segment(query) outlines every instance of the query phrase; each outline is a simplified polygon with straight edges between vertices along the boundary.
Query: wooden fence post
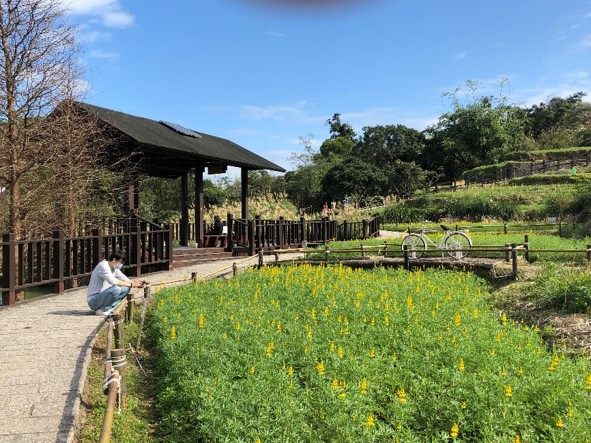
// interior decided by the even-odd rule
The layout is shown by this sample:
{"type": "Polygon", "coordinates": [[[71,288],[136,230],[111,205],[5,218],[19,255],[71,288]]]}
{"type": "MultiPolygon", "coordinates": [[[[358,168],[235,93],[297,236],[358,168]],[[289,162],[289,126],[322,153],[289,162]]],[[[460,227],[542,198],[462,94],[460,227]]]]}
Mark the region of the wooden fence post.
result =
{"type": "Polygon", "coordinates": [[[262,237],[262,231],[261,216],[256,214],[255,219],[255,225],[256,247],[259,251],[264,245],[262,237]]]}
{"type": "Polygon", "coordinates": [[[348,231],[348,223],[346,219],[343,223],[343,236],[341,240],[345,240],[344,241],[348,240],[347,229],[348,231]]]}
{"type": "Polygon", "coordinates": [[[300,217],[300,244],[302,244],[305,242],[307,242],[306,234],[306,230],[305,228],[306,226],[304,217],[300,217]]]}
{"type": "Polygon", "coordinates": [[[404,247],[404,268],[408,271],[410,271],[411,267],[410,261],[410,257],[408,249],[408,245],[405,244],[404,247]]]}
{"type": "Polygon", "coordinates": [[[168,232],[168,236],[166,244],[166,256],[168,260],[168,270],[174,269],[173,268],[173,244],[174,236],[173,225],[165,225],[165,227],[164,227],[168,232]]]}
{"type": "Polygon", "coordinates": [[[277,222],[278,230],[278,238],[279,248],[283,248],[285,244],[284,225],[284,218],[282,215],[277,222]]]}
{"type": "Polygon", "coordinates": [[[264,257],[262,249],[259,249],[258,254],[258,266],[260,270],[263,266],[264,262],[264,257]]]}
{"type": "Polygon", "coordinates": [[[248,231],[248,248],[249,254],[250,256],[254,255],[255,244],[254,243],[254,221],[252,220],[248,220],[248,227],[247,225],[248,231]]]}
{"type": "Polygon", "coordinates": [[[196,272],[192,272],[191,275],[191,279],[194,284],[197,283],[197,274],[196,272]]]}
{"type": "Polygon", "coordinates": [[[505,254],[505,260],[506,262],[510,262],[511,257],[510,256],[511,252],[511,248],[510,244],[505,244],[505,249],[506,247],[505,254]]]}
{"type": "Polygon", "coordinates": [[[515,281],[517,278],[518,272],[518,268],[517,253],[516,244],[512,243],[514,244],[511,244],[511,251],[512,271],[512,277],[515,281]]]}
{"type": "Polygon", "coordinates": [[[525,233],[524,238],[525,257],[526,262],[530,262],[529,245],[529,235],[525,233]]]}
{"type": "Polygon", "coordinates": [[[113,314],[114,327],[115,349],[112,350],[112,358],[117,358],[118,362],[113,365],[114,369],[117,369],[120,375],[120,387],[121,391],[120,398],[120,402],[119,406],[122,408],[125,407],[126,401],[126,396],[125,363],[125,346],[123,338],[123,333],[121,323],[122,321],[119,314],[113,314]]]}
{"type": "Polygon", "coordinates": [[[54,231],[52,236],[54,240],[53,245],[53,249],[52,253],[53,259],[53,264],[54,278],[59,279],[55,286],[56,293],[64,293],[64,244],[65,244],[63,231],[61,229],[57,231],[54,231]]]}
{"type": "Polygon", "coordinates": [[[236,263],[234,262],[232,266],[233,274],[234,278],[236,276],[238,272],[238,268],[236,263]]]}
{"type": "MultiPolygon", "coordinates": [[[[141,276],[142,254],[141,228],[139,224],[135,224],[131,226],[130,233],[130,245],[132,245],[133,251],[127,251],[131,259],[136,264],[135,275],[137,277],[141,276]]],[[[148,254],[152,251],[146,251],[146,254],[148,254]]]]}
{"type": "Polygon", "coordinates": [[[590,263],[591,261],[591,245],[587,245],[587,259],[590,263]]]}
{"type": "Polygon", "coordinates": [[[234,239],[233,234],[233,216],[232,214],[228,212],[227,215],[227,234],[226,251],[228,252],[232,252],[233,250],[234,243],[233,242],[234,239]]]}
{"type": "Polygon", "coordinates": [[[503,226],[503,230],[504,234],[507,234],[508,232],[507,223],[504,223],[503,226]]]}
{"type": "Polygon", "coordinates": [[[328,241],[328,219],[327,217],[323,217],[322,221],[322,225],[323,243],[326,245],[328,241]]]}
{"type": "Polygon", "coordinates": [[[127,323],[131,323],[133,318],[133,294],[131,293],[131,289],[130,287],[130,291],[126,296],[126,303],[125,318],[125,322],[127,323]]]}
{"type": "Polygon", "coordinates": [[[2,263],[3,267],[2,278],[3,283],[0,285],[9,290],[2,293],[2,305],[8,305],[16,303],[16,248],[14,234],[4,234],[2,238],[4,243],[7,243],[3,246],[2,263]]]}
{"type": "Polygon", "coordinates": [[[100,229],[93,229],[91,232],[92,238],[93,236],[92,243],[93,265],[94,267],[101,261],[102,257],[103,250],[102,245],[102,235],[100,229]]]}
{"type": "Polygon", "coordinates": [[[362,220],[362,239],[366,239],[367,238],[367,234],[368,230],[367,220],[363,219],[365,220],[362,220]]]}
{"type": "Polygon", "coordinates": [[[563,234],[562,227],[562,223],[563,222],[559,221],[558,228],[558,233],[559,237],[562,237],[562,232],[563,234]]]}

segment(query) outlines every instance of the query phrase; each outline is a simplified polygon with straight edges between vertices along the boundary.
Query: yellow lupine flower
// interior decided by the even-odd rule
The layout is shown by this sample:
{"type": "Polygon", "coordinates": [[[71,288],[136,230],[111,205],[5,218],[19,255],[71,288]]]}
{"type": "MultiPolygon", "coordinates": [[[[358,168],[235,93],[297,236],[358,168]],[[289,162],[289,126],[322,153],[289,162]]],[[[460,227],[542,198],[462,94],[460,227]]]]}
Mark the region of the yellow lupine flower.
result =
{"type": "Polygon", "coordinates": [[[341,359],[344,357],[344,348],[342,346],[338,346],[337,351],[338,358],[341,359]]]}
{"type": "Polygon", "coordinates": [[[453,423],[453,424],[450,431],[450,435],[452,439],[456,439],[459,434],[459,427],[457,423],[453,423]]]}
{"type": "Polygon", "coordinates": [[[504,393],[505,397],[509,398],[512,397],[512,387],[509,385],[505,385],[504,389],[504,393]]]}
{"type": "Polygon", "coordinates": [[[359,383],[359,390],[361,394],[366,394],[368,390],[368,382],[366,378],[362,378],[360,382],[359,383]]]}
{"type": "Polygon", "coordinates": [[[505,312],[503,312],[501,316],[501,322],[504,327],[506,325],[508,321],[507,316],[505,312]]]}
{"type": "Polygon", "coordinates": [[[274,349],[275,346],[273,340],[266,345],[266,347],[265,354],[269,357],[271,357],[273,353],[274,349]]]}
{"type": "Polygon", "coordinates": [[[561,417],[558,417],[555,423],[556,427],[560,429],[562,429],[564,427],[564,423],[561,417]]]}
{"type": "Polygon", "coordinates": [[[335,378],[334,377],[331,383],[331,389],[336,390],[338,390],[340,386],[339,381],[335,378]]]}
{"type": "Polygon", "coordinates": [[[458,326],[460,326],[462,321],[460,313],[456,313],[453,320],[455,325],[458,326]]]}
{"type": "Polygon", "coordinates": [[[262,441],[258,436],[255,440],[255,443],[262,443],[262,441]]]}
{"type": "Polygon", "coordinates": [[[376,356],[376,351],[373,347],[369,352],[370,359],[371,358],[375,358],[376,356]]]}
{"type": "Polygon", "coordinates": [[[462,359],[460,359],[460,361],[458,365],[458,369],[460,372],[464,372],[465,368],[464,360],[462,359]]]}
{"type": "Polygon", "coordinates": [[[291,365],[287,367],[287,373],[289,377],[293,377],[294,373],[294,370],[292,366],[291,365]]]}
{"type": "Polygon", "coordinates": [[[205,327],[206,321],[205,317],[203,313],[201,313],[198,318],[198,325],[199,329],[204,329],[205,327]]]}
{"type": "Polygon", "coordinates": [[[410,296],[408,296],[406,302],[406,304],[409,310],[413,310],[414,308],[414,302],[412,297],[410,296]]]}
{"type": "Polygon", "coordinates": [[[375,426],[375,419],[373,415],[373,414],[370,413],[367,418],[365,423],[366,427],[370,428],[375,426]]]}
{"type": "Polygon", "coordinates": [[[522,443],[522,440],[519,434],[516,434],[514,438],[513,439],[513,443],[522,443]]]}
{"type": "Polygon", "coordinates": [[[253,375],[255,372],[255,368],[256,367],[252,366],[248,368],[248,371],[249,375],[253,375]]]}
{"type": "Polygon", "coordinates": [[[171,340],[176,340],[177,336],[176,329],[174,325],[171,328],[170,332],[170,336],[171,340]]]}
{"type": "Polygon", "coordinates": [[[586,390],[591,391],[591,374],[589,374],[586,378],[586,390]]]}
{"type": "Polygon", "coordinates": [[[316,364],[316,370],[319,375],[324,375],[325,371],[325,366],[322,360],[316,364]]]}
{"type": "Polygon", "coordinates": [[[398,389],[396,393],[399,401],[402,404],[406,403],[407,401],[406,397],[407,395],[404,389],[402,387],[398,389]]]}
{"type": "Polygon", "coordinates": [[[556,357],[553,357],[548,367],[548,371],[550,372],[554,372],[557,368],[560,362],[560,358],[558,356],[554,356],[556,357]]]}

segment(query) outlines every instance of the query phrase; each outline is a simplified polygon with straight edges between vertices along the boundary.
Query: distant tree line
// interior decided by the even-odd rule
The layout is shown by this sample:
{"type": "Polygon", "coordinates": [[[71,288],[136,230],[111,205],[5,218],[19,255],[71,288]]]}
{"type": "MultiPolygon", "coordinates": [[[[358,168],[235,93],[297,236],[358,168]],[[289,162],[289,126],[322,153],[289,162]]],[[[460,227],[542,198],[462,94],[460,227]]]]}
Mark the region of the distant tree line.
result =
{"type": "Polygon", "coordinates": [[[452,110],[440,116],[436,124],[421,131],[398,124],[364,127],[358,136],[351,125],[341,120],[340,114],[336,113],[327,122],[331,134],[316,152],[307,144],[305,154],[299,156],[297,168],[284,174],[285,189],[289,198],[300,207],[311,206],[318,208],[326,201],[342,201],[346,196],[362,204],[376,196],[394,196],[407,199],[416,190],[441,181],[448,182],[460,179],[463,172],[482,165],[496,163],[512,152],[549,148],[580,146],[591,146],[591,104],[583,101],[585,94],[579,92],[565,98],[557,97],[529,107],[508,105],[505,98],[486,96],[474,97],[475,85],[467,82],[473,96],[466,104],[461,102],[457,93],[446,94],[452,101],[452,110]]]}

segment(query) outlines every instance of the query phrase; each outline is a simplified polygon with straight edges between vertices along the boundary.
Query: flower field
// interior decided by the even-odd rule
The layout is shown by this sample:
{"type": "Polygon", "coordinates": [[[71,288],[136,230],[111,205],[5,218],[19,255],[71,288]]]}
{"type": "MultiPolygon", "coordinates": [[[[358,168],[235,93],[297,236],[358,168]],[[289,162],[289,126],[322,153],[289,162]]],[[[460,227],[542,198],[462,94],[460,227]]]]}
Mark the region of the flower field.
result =
{"type": "Polygon", "coordinates": [[[514,323],[488,307],[484,282],[469,274],[435,271],[407,273],[399,270],[354,271],[348,268],[299,266],[250,271],[229,281],[215,281],[159,291],[149,325],[158,355],[159,394],[156,401],[161,438],[167,441],[317,442],[322,441],[356,442],[377,441],[423,442],[428,441],[546,441],[591,442],[591,367],[586,359],[572,359],[546,350],[537,332],[514,323]]]}

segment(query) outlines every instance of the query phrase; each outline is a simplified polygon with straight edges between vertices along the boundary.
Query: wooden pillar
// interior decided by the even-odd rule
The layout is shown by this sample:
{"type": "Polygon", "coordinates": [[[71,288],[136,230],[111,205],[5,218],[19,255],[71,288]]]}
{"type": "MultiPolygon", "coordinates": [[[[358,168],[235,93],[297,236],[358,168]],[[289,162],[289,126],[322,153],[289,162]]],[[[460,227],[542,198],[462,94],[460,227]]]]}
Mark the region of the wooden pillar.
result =
{"type": "Polygon", "coordinates": [[[241,168],[241,219],[248,219],[248,213],[249,205],[248,196],[249,198],[248,191],[248,169],[245,168],[241,168]]]}
{"type": "Polygon", "coordinates": [[[181,213],[179,242],[181,246],[188,246],[188,224],[189,220],[188,195],[188,171],[184,171],[181,176],[181,199],[181,213]]]}
{"type": "Polygon", "coordinates": [[[197,164],[195,167],[195,190],[194,188],[195,196],[195,239],[199,248],[204,247],[203,241],[204,235],[204,224],[203,220],[204,212],[204,203],[203,180],[203,173],[204,169],[203,165],[197,164]]]}

